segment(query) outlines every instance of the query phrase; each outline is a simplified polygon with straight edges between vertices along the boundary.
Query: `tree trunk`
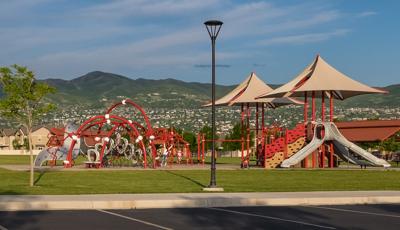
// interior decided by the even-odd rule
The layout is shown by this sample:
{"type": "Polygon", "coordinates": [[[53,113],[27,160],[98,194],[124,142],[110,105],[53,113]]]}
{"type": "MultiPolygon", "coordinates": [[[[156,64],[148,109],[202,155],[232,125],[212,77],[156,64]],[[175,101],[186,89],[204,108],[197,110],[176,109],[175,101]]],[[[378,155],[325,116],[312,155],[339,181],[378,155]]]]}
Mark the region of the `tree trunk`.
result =
{"type": "Polygon", "coordinates": [[[28,134],[28,141],[30,156],[30,180],[29,184],[31,188],[32,187],[34,186],[34,174],[33,157],[32,140],[31,134],[32,128],[32,123],[30,118],[28,122],[29,123],[27,128],[28,134]]]}

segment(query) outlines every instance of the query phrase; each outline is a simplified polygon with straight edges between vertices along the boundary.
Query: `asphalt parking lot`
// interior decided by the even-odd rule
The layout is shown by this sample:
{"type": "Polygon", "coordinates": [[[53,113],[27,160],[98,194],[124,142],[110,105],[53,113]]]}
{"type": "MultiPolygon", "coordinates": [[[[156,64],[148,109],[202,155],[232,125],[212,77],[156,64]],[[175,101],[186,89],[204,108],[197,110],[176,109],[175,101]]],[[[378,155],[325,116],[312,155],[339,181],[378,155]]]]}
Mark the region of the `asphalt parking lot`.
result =
{"type": "Polygon", "coordinates": [[[158,209],[120,210],[93,210],[61,211],[31,211],[9,212],[0,212],[0,230],[29,229],[73,230],[78,229],[358,229],[400,229],[400,205],[351,205],[347,206],[300,206],[278,207],[242,207],[220,208],[192,208],[158,209]]]}

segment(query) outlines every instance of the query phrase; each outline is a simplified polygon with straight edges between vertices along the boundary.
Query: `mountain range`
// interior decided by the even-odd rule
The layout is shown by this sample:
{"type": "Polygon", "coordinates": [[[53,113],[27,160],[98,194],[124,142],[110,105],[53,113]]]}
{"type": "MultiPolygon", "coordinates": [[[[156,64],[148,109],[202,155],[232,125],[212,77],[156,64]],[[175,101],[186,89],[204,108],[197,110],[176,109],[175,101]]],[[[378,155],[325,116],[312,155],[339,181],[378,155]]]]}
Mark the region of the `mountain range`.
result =
{"type": "MultiPolygon", "coordinates": [[[[197,107],[210,100],[211,84],[192,82],[186,82],[170,78],[159,80],[142,79],[144,78],[133,79],[120,75],[98,71],[94,71],[77,78],[71,80],[51,79],[41,80],[57,88],[57,93],[48,97],[48,100],[60,105],[79,105],[95,107],[104,105],[113,101],[118,101],[122,98],[130,98],[143,107],[161,107],[168,108],[176,106],[197,107]]],[[[390,94],[380,95],[364,95],[351,98],[337,104],[344,106],[359,107],[400,107],[400,84],[396,84],[381,88],[387,90],[390,94]]],[[[216,85],[216,97],[218,98],[224,95],[237,85],[223,86],[225,85],[216,85]]],[[[274,89],[280,85],[269,85],[274,89]]]]}

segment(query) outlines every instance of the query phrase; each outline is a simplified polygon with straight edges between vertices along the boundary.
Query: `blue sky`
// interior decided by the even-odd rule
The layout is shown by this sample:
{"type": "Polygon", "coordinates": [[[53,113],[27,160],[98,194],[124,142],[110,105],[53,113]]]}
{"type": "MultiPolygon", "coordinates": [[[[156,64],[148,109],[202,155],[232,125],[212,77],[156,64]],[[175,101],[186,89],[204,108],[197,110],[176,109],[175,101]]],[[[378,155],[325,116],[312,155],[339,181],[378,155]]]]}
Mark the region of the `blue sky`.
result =
{"type": "Polygon", "coordinates": [[[87,0],[0,0],[0,66],[10,65],[16,63],[28,66],[37,73],[38,78],[58,78],[69,79],[77,77],[94,70],[98,70],[120,74],[133,78],[139,77],[153,79],[174,78],[186,81],[210,82],[210,40],[203,23],[206,19],[221,19],[224,23],[217,41],[217,63],[223,65],[217,69],[217,84],[237,84],[253,70],[269,84],[284,83],[292,79],[318,54],[335,67],[352,78],[373,86],[385,86],[391,84],[400,83],[399,71],[400,47],[399,13],[400,1],[383,0],[379,1],[356,0],[272,1],[200,0],[119,0],[111,1],[99,0],[95,1],[87,0]]]}

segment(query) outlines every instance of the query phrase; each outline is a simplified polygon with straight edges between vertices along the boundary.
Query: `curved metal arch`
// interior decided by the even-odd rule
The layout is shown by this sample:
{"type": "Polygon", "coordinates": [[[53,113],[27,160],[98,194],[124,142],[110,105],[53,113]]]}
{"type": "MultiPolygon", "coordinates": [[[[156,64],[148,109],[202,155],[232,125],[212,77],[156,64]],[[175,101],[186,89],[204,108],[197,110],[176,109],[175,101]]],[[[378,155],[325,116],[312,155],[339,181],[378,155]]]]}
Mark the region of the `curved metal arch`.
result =
{"type": "Polygon", "coordinates": [[[153,130],[148,117],[146,113],[143,109],[143,108],[138,105],[131,100],[129,99],[125,99],[120,102],[116,103],[110,107],[106,110],[106,114],[110,114],[114,109],[122,105],[127,105],[127,104],[132,106],[140,111],[145,121],[147,128],[148,135],[149,135],[153,134],[153,130]]]}

